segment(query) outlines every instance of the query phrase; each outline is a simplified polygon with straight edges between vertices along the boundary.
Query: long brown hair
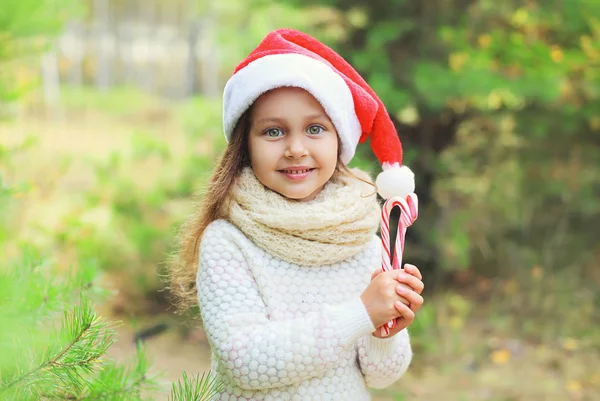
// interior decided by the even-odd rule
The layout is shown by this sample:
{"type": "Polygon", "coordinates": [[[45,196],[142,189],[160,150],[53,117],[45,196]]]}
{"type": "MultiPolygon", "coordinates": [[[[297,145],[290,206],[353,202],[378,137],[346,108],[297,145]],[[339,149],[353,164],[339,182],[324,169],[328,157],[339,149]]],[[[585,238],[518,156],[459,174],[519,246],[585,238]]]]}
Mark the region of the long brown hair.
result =
{"type": "MultiPolygon", "coordinates": [[[[197,272],[200,241],[205,230],[210,223],[218,219],[227,217],[223,211],[228,210],[229,196],[237,178],[243,168],[250,165],[250,156],[248,144],[248,140],[251,124],[251,109],[249,109],[240,117],[231,139],[213,171],[211,178],[200,202],[195,208],[194,214],[180,228],[176,238],[177,250],[168,263],[168,271],[169,289],[178,312],[183,312],[197,304],[196,276],[197,272]]],[[[341,144],[338,138],[338,160],[335,173],[358,179],[375,187],[373,183],[354,175],[341,160],[341,144]]]]}

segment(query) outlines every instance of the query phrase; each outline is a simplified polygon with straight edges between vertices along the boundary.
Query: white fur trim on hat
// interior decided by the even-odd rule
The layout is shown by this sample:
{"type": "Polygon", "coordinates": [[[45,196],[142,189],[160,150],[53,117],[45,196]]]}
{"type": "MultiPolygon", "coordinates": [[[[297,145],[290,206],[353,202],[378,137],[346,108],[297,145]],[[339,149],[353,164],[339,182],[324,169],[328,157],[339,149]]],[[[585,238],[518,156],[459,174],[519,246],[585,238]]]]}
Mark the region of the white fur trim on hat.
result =
{"type": "Polygon", "coordinates": [[[415,184],[414,173],[406,166],[401,166],[397,163],[390,164],[388,163],[383,163],[382,167],[383,171],[377,176],[376,183],[378,191],[382,198],[388,199],[394,196],[399,196],[405,199],[408,194],[415,192],[415,184]]]}
{"type": "Polygon", "coordinates": [[[269,90],[282,87],[299,87],[311,93],[320,103],[336,128],[342,145],[341,157],[344,163],[348,164],[353,157],[362,132],[361,126],[355,112],[353,97],[349,88],[341,76],[325,63],[304,55],[289,53],[287,54],[269,55],[255,60],[239,70],[229,79],[224,90],[223,111],[223,122],[225,137],[229,141],[239,119],[258,97],[269,90]]]}

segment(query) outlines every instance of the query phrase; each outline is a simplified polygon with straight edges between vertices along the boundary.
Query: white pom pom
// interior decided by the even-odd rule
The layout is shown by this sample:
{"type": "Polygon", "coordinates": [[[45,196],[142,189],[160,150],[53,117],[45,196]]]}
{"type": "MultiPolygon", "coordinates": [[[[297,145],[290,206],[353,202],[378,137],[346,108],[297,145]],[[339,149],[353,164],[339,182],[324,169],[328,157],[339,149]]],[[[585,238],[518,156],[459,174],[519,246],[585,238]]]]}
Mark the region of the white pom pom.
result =
{"type": "Polygon", "coordinates": [[[406,166],[399,166],[397,162],[392,165],[384,163],[383,167],[384,171],[377,176],[376,183],[378,191],[382,198],[388,199],[394,196],[400,196],[404,198],[409,194],[414,192],[415,188],[415,184],[414,173],[406,166]]]}

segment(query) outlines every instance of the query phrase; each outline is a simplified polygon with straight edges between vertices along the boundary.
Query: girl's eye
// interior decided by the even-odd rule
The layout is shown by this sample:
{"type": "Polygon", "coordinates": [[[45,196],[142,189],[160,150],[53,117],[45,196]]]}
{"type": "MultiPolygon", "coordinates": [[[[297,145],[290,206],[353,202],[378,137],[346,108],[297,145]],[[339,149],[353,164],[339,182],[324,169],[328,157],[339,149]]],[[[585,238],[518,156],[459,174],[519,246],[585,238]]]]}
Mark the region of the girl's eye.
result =
{"type": "Polygon", "coordinates": [[[281,130],[282,129],[274,128],[270,128],[272,129],[268,129],[265,133],[268,137],[272,137],[272,138],[281,136],[283,134],[281,130]]]}
{"type": "Polygon", "coordinates": [[[324,128],[318,125],[313,125],[308,128],[308,132],[312,135],[317,135],[321,133],[325,130],[324,128]]]}

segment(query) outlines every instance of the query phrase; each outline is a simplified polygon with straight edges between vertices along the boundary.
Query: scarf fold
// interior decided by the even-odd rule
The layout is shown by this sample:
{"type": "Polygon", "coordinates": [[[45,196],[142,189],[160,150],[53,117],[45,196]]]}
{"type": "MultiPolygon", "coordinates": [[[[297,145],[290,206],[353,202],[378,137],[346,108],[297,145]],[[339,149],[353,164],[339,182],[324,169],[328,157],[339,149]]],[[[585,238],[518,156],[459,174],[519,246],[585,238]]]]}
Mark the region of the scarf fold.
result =
{"type": "MultiPolygon", "coordinates": [[[[303,266],[319,266],[331,264],[345,260],[359,253],[373,237],[378,227],[380,218],[380,209],[374,188],[355,178],[342,176],[332,178],[324,187],[314,200],[306,202],[291,200],[265,187],[255,176],[252,169],[248,167],[242,171],[232,192],[228,210],[224,212],[227,218],[258,246],[280,259],[303,266]]],[[[367,174],[357,169],[352,169],[352,174],[372,182],[367,174]]]]}

